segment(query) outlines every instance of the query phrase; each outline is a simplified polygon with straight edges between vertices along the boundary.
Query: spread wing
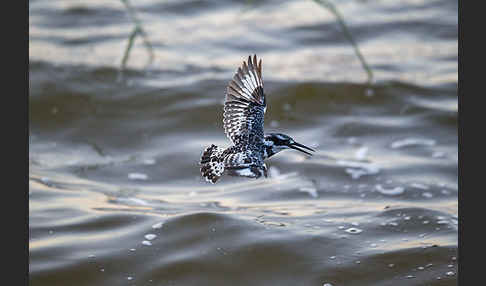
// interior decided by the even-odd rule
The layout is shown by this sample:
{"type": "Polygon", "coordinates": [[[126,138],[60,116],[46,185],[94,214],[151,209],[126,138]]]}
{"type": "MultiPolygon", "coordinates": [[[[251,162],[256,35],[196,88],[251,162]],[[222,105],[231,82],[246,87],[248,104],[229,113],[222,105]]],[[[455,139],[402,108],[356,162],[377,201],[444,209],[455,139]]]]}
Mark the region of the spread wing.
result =
{"type": "Polygon", "coordinates": [[[253,59],[249,55],[247,64],[245,61],[238,69],[233,78],[229,83],[227,88],[223,116],[224,129],[227,136],[235,145],[259,142],[263,142],[264,138],[263,130],[264,118],[266,107],[266,101],[263,89],[261,58],[257,65],[256,54],[253,59]]]}

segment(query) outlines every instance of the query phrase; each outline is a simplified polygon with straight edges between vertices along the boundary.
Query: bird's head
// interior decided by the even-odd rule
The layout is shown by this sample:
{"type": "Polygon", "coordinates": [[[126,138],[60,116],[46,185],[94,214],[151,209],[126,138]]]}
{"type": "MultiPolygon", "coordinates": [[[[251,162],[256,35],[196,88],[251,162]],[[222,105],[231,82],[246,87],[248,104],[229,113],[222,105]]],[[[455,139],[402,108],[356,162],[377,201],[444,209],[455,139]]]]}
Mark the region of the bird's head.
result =
{"type": "Polygon", "coordinates": [[[302,149],[306,149],[315,152],[313,149],[302,144],[296,142],[289,136],[284,134],[278,133],[270,133],[265,135],[265,140],[264,142],[267,149],[268,157],[269,157],[285,149],[294,149],[302,152],[308,155],[312,156],[312,154],[302,149]]]}

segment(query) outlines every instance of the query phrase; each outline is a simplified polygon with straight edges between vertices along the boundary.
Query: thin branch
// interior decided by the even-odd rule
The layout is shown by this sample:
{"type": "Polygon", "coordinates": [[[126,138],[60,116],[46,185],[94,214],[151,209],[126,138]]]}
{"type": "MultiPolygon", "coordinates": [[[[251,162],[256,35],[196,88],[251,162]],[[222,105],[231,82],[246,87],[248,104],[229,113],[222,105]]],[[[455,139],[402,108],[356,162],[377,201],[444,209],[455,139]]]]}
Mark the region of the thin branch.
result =
{"type": "Polygon", "coordinates": [[[121,65],[122,70],[125,70],[127,61],[128,61],[129,55],[130,52],[134,42],[134,40],[138,32],[138,30],[139,29],[135,28],[134,29],[130,35],[127,46],[125,50],[121,65]]]}
{"type": "Polygon", "coordinates": [[[144,44],[149,54],[149,59],[148,64],[153,63],[154,55],[152,46],[145,31],[142,26],[141,23],[136,16],[135,9],[131,5],[128,0],[120,0],[125,6],[128,12],[128,14],[132,22],[134,23],[135,27],[131,34],[130,33],[129,41],[125,50],[124,56],[122,60],[121,68],[124,70],[129,57],[130,52],[134,42],[135,37],[139,35],[141,36],[144,44]]]}
{"type": "Polygon", "coordinates": [[[334,14],[343,31],[353,47],[355,52],[359,59],[368,76],[368,81],[367,79],[368,84],[372,83],[373,79],[373,74],[371,69],[364,58],[359,49],[358,46],[344,21],[343,17],[332,3],[326,0],[312,0],[321,6],[329,10],[333,14],[334,14]]]}

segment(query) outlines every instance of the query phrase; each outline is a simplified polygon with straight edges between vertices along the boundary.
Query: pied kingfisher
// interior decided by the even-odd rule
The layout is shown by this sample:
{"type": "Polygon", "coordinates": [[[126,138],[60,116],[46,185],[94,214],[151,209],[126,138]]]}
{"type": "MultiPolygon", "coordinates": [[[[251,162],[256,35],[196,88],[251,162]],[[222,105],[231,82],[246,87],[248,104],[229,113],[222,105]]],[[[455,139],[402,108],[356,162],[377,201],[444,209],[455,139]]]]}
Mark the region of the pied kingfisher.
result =
{"type": "Polygon", "coordinates": [[[263,87],[261,58],[257,65],[256,54],[252,59],[249,55],[247,64],[244,60],[242,66],[238,68],[234,76],[227,86],[224,108],[223,120],[225,133],[234,145],[226,149],[220,148],[213,144],[204,150],[200,162],[201,166],[200,171],[205,180],[214,184],[225,173],[229,175],[258,178],[263,175],[267,178],[267,167],[263,161],[282,150],[290,148],[312,155],[312,154],[298,147],[313,151],[315,150],[294,141],[290,136],[279,133],[264,134],[264,116],[266,109],[266,98],[263,87]]]}

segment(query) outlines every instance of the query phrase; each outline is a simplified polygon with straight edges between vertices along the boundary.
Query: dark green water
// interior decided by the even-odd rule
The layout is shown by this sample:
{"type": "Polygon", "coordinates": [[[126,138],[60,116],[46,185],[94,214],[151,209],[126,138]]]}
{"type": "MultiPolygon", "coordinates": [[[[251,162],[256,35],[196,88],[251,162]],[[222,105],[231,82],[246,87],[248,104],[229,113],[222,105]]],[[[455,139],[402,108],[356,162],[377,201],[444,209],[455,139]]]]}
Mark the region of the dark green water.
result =
{"type": "Polygon", "coordinates": [[[458,250],[457,1],[335,1],[373,71],[376,82],[368,89],[365,72],[332,15],[311,1],[264,1],[248,11],[239,1],[132,1],[154,48],[155,61],[146,68],[148,55],[140,39],[136,40],[123,78],[118,71],[132,25],[120,1],[36,1],[29,1],[29,231],[29,285],[317,285],[456,285],[458,250]],[[270,178],[256,180],[224,176],[216,185],[207,184],[200,176],[198,162],[203,149],[208,145],[229,146],[222,127],[222,104],[226,85],[241,61],[254,52],[262,59],[268,108],[265,119],[266,132],[280,131],[317,150],[312,159],[293,151],[284,151],[268,160],[270,178]]]}

